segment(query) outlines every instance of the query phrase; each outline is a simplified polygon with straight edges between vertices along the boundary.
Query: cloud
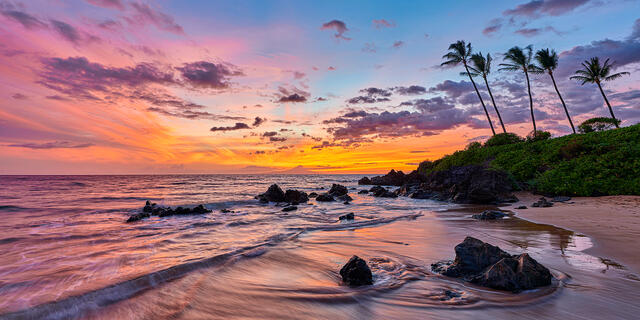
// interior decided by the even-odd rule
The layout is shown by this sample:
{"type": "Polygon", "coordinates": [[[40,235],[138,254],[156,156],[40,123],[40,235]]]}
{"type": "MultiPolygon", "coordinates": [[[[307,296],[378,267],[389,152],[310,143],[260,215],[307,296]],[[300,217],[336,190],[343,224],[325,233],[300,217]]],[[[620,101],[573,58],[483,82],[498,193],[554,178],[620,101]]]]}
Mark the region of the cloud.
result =
{"type": "Polygon", "coordinates": [[[76,28],[62,21],[52,20],[51,23],[54,30],[61,36],[65,39],[73,43],[79,43],[82,37],[76,28]]]}
{"type": "Polygon", "coordinates": [[[307,101],[307,98],[303,96],[298,94],[299,93],[295,93],[287,96],[283,96],[278,99],[277,102],[282,103],[302,103],[307,101]]]}
{"type": "Polygon", "coordinates": [[[373,22],[373,26],[377,29],[388,28],[392,28],[396,26],[395,22],[392,21],[388,21],[384,19],[375,20],[375,19],[371,22],[373,22]]]}
{"type": "Polygon", "coordinates": [[[392,46],[392,47],[397,49],[402,47],[406,44],[405,43],[404,41],[395,41],[392,46]]]}
{"type": "Polygon", "coordinates": [[[289,89],[282,86],[280,86],[277,93],[275,94],[276,98],[275,103],[302,103],[307,102],[309,97],[310,97],[310,93],[300,89],[296,88],[295,86],[289,89]]]}
{"type": "Polygon", "coordinates": [[[68,141],[52,141],[54,142],[38,143],[33,143],[11,144],[7,146],[14,147],[34,149],[46,149],[67,148],[84,148],[89,147],[95,145],[91,143],[76,143],[68,141]]]}
{"type": "Polygon", "coordinates": [[[25,95],[20,93],[16,93],[12,95],[12,98],[18,100],[26,100],[29,98],[25,95]]]}
{"type": "Polygon", "coordinates": [[[125,19],[129,24],[137,26],[143,26],[146,24],[151,24],[155,26],[159,29],[181,35],[184,34],[183,28],[175,22],[173,17],[152,8],[148,4],[134,2],[130,4],[134,11],[133,15],[129,17],[125,17],[125,19]]]}
{"type": "Polygon", "coordinates": [[[581,6],[582,6],[591,1],[592,0],[533,0],[519,5],[512,9],[504,10],[503,15],[508,16],[534,18],[538,18],[544,15],[559,16],[568,13],[581,6]]]}
{"type": "Polygon", "coordinates": [[[98,6],[106,8],[110,8],[120,10],[124,10],[124,6],[121,0],[85,0],[89,3],[98,6]]]}
{"type": "Polygon", "coordinates": [[[517,34],[518,34],[522,35],[526,37],[531,37],[539,35],[546,32],[552,32],[556,34],[557,35],[561,35],[562,33],[558,31],[554,28],[550,26],[548,26],[544,28],[522,28],[515,31],[513,31],[517,34]]]}
{"type": "Polygon", "coordinates": [[[287,140],[287,138],[285,137],[269,137],[269,141],[274,142],[283,142],[287,140]]]}
{"type": "Polygon", "coordinates": [[[175,69],[180,71],[185,81],[195,87],[219,89],[225,89],[229,87],[229,77],[236,76],[240,76],[244,75],[243,72],[232,65],[227,63],[218,63],[218,64],[205,61],[199,61],[197,62],[187,63],[175,69]]]}
{"type": "Polygon", "coordinates": [[[640,40],[640,18],[635,21],[633,26],[632,33],[629,38],[629,39],[634,40],[640,40]]]}
{"type": "Polygon", "coordinates": [[[36,29],[43,28],[47,28],[47,24],[41,21],[37,18],[25,12],[17,10],[13,5],[9,4],[5,4],[0,7],[1,11],[0,12],[3,16],[19,23],[24,27],[31,30],[36,29]]]}
{"type": "Polygon", "coordinates": [[[358,91],[367,95],[363,95],[354,97],[347,100],[347,103],[351,104],[368,103],[373,103],[391,101],[388,97],[392,95],[391,90],[372,87],[369,88],[362,89],[358,91]]]}
{"type": "Polygon", "coordinates": [[[394,87],[393,90],[397,93],[401,95],[421,95],[426,93],[426,88],[421,86],[416,85],[412,85],[408,87],[398,86],[400,87],[394,87]]]}
{"type": "Polygon", "coordinates": [[[321,26],[321,30],[335,30],[336,32],[334,36],[335,38],[339,39],[348,40],[346,41],[351,40],[351,38],[345,37],[344,34],[345,33],[349,30],[344,22],[339,20],[332,20],[326,23],[325,23],[321,26]]]}
{"type": "Polygon", "coordinates": [[[371,42],[366,42],[361,50],[364,52],[371,53],[375,53],[377,50],[375,43],[371,42]]]}
{"type": "Polygon", "coordinates": [[[492,19],[489,23],[487,27],[484,28],[482,32],[484,35],[488,36],[492,35],[497,32],[502,28],[503,24],[502,19],[498,18],[494,19],[492,19]]]}
{"type": "Polygon", "coordinates": [[[247,124],[239,122],[236,122],[234,126],[218,127],[213,127],[209,130],[214,132],[221,131],[225,132],[227,131],[231,131],[244,129],[248,129],[250,128],[247,124]]]}
{"type": "Polygon", "coordinates": [[[428,92],[431,93],[440,93],[438,92],[444,93],[448,96],[452,98],[456,99],[460,97],[464,94],[470,93],[474,90],[471,82],[462,80],[458,82],[450,80],[445,80],[444,82],[440,83],[433,87],[429,88],[428,92]]]}
{"type": "Polygon", "coordinates": [[[252,125],[253,127],[257,127],[264,123],[266,120],[266,118],[255,117],[254,121],[252,125]]]}

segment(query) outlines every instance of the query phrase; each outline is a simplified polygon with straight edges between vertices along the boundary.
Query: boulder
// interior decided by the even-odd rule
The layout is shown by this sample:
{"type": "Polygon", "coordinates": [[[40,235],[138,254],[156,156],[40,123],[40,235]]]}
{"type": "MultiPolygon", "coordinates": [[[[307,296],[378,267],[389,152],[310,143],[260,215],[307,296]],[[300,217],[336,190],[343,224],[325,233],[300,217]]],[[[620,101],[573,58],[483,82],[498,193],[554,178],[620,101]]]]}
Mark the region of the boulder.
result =
{"type": "Polygon", "coordinates": [[[357,256],[353,255],[350,259],[341,269],[339,273],[341,275],[343,282],[349,286],[354,286],[369,285],[373,284],[372,272],[365,261],[357,256]]]}
{"type": "Polygon", "coordinates": [[[348,214],[340,216],[339,215],[339,220],[354,220],[354,213],[348,213],[348,214]]]}
{"type": "Polygon", "coordinates": [[[345,186],[337,184],[333,184],[331,188],[328,192],[328,194],[333,195],[331,196],[337,197],[348,194],[348,190],[345,186]]]}
{"type": "Polygon", "coordinates": [[[367,190],[361,190],[357,192],[359,193],[357,194],[366,194],[370,192],[367,190]]]}
{"type": "Polygon", "coordinates": [[[288,206],[282,209],[283,212],[287,212],[297,210],[297,207],[295,206],[288,206]]]}
{"type": "Polygon", "coordinates": [[[265,193],[258,195],[256,198],[260,200],[260,202],[266,203],[267,202],[284,202],[285,200],[285,194],[283,190],[276,184],[272,184],[265,193]]]}
{"type": "Polygon", "coordinates": [[[395,198],[397,197],[397,194],[390,191],[383,187],[379,186],[374,186],[376,187],[373,187],[369,190],[374,197],[378,197],[395,198]]]}
{"type": "Polygon", "coordinates": [[[152,215],[163,217],[175,215],[192,215],[203,214],[213,212],[207,209],[201,204],[197,206],[192,208],[176,207],[175,209],[168,207],[162,207],[158,206],[154,203],[147,201],[141,212],[130,216],[126,222],[132,222],[141,220],[141,219],[150,217],[152,215]]]}
{"type": "Polygon", "coordinates": [[[552,207],[553,205],[553,203],[548,201],[547,200],[546,198],[542,197],[536,202],[532,204],[532,207],[552,207]]]}
{"type": "Polygon", "coordinates": [[[128,223],[138,221],[144,218],[146,218],[150,217],[150,213],[148,212],[144,212],[143,210],[143,212],[131,215],[127,220],[126,222],[128,223]]]}
{"type": "Polygon", "coordinates": [[[501,211],[493,210],[486,210],[479,214],[472,215],[472,218],[480,220],[494,220],[503,218],[503,217],[507,216],[507,214],[501,211]]]}
{"type": "Polygon", "coordinates": [[[308,198],[314,198],[318,196],[318,193],[314,192],[312,192],[308,194],[308,198]]]}
{"type": "Polygon", "coordinates": [[[143,208],[143,212],[149,213],[153,212],[153,209],[158,206],[157,205],[156,203],[152,203],[148,200],[147,200],[144,207],[143,208]]]}
{"type": "Polygon", "coordinates": [[[336,199],[337,199],[344,202],[348,202],[354,200],[347,194],[343,194],[345,195],[337,196],[336,199]]]}
{"type": "Polygon", "coordinates": [[[370,179],[368,177],[364,177],[360,179],[359,178],[358,183],[360,185],[370,185],[372,184],[370,179]]]}
{"type": "Polygon", "coordinates": [[[294,190],[288,189],[290,190],[286,190],[284,197],[284,201],[290,203],[304,203],[308,201],[309,199],[308,195],[304,192],[302,191],[294,190]]]}
{"type": "Polygon", "coordinates": [[[519,206],[514,209],[527,209],[527,206],[521,205],[523,206],[519,206]]]}
{"type": "Polygon", "coordinates": [[[321,202],[328,202],[335,201],[334,197],[331,195],[327,193],[322,193],[324,194],[320,194],[316,197],[316,201],[321,202]]]}
{"type": "Polygon", "coordinates": [[[447,276],[460,278],[479,285],[496,289],[517,292],[551,284],[552,275],[549,270],[525,253],[517,256],[511,255],[497,247],[471,237],[466,237],[463,242],[455,247],[456,256],[454,262],[441,262],[432,264],[432,270],[447,276]]]}

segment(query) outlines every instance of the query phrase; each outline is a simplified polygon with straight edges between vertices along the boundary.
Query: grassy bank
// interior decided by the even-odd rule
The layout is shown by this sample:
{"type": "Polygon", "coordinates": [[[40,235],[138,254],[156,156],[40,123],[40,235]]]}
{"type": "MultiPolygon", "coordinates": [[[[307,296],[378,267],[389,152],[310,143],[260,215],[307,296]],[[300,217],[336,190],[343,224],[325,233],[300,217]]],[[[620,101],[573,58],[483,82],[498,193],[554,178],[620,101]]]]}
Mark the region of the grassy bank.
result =
{"type": "Polygon", "coordinates": [[[491,168],[504,170],[511,174],[524,188],[544,193],[580,196],[613,195],[625,194],[632,195],[640,195],[640,124],[619,129],[583,134],[574,134],[552,139],[534,142],[525,142],[496,146],[473,146],[446,156],[433,162],[426,161],[420,164],[418,170],[422,175],[456,166],[487,163],[491,168]]]}

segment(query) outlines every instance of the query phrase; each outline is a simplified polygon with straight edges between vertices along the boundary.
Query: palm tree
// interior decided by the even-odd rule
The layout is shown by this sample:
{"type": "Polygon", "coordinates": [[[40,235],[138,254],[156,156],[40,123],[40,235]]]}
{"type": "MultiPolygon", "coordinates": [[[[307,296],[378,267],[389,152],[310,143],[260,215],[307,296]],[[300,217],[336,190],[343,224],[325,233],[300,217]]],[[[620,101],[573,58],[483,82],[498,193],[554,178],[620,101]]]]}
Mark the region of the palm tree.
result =
{"type": "Polygon", "coordinates": [[[555,50],[546,49],[542,49],[537,51],[535,55],[535,59],[537,60],[540,69],[547,72],[551,78],[554,87],[556,92],[557,93],[562,104],[571,127],[574,135],[576,132],[574,125],[571,119],[567,108],[565,102],[562,97],[559,91],[554,78],[553,72],[558,66],[558,62],[559,58],[555,51],[555,50]]]}
{"type": "Polygon", "coordinates": [[[529,73],[540,73],[541,71],[538,67],[531,63],[532,57],[532,46],[530,45],[523,49],[517,46],[510,48],[504,56],[503,60],[511,63],[502,63],[500,70],[512,71],[516,71],[520,70],[524,71],[527,83],[528,93],[529,95],[530,109],[533,126],[533,136],[537,137],[537,129],[533,109],[533,103],[530,82],[529,73]]]}
{"type": "Polygon", "coordinates": [[[479,99],[487,117],[493,135],[495,135],[495,131],[493,125],[486,107],[475,83],[469,71],[468,60],[471,55],[472,49],[471,44],[466,44],[464,40],[460,40],[455,43],[451,44],[448,48],[449,52],[443,56],[443,59],[448,59],[440,65],[445,66],[452,66],[459,65],[461,62],[465,68],[466,73],[471,81],[479,99]]]}
{"type": "MultiPolygon", "coordinates": [[[[596,83],[608,107],[612,118],[616,120],[611,106],[602,88],[601,83],[603,81],[611,81],[619,78],[625,75],[629,75],[629,72],[622,72],[611,74],[610,73],[614,63],[609,63],[610,59],[606,59],[603,65],[600,65],[599,57],[594,57],[589,60],[586,60],[582,63],[583,69],[575,71],[575,75],[569,78],[573,80],[582,81],[581,85],[588,83],[596,83]]],[[[616,121],[616,128],[619,128],[619,126],[616,121]]]]}
{"type": "MultiPolygon", "coordinates": [[[[493,96],[488,83],[487,77],[491,70],[491,66],[492,58],[490,54],[487,54],[486,59],[480,51],[480,53],[472,54],[470,58],[473,66],[469,66],[469,70],[472,70],[469,74],[473,77],[478,76],[482,76],[484,80],[486,87],[491,99],[492,103],[497,114],[504,133],[507,133],[502,119],[497,107],[493,96]]],[[[464,73],[461,74],[465,75],[464,73]]]]}

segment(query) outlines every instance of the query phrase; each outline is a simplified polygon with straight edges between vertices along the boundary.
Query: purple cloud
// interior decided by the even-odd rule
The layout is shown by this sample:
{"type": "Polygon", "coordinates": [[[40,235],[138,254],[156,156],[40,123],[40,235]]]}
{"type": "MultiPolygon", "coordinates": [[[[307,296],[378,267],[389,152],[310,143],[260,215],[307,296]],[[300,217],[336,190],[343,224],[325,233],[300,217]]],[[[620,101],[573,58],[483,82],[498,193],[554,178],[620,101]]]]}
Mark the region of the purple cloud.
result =
{"type": "Polygon", "coordinates": [[[124,10],[124,5],[121,0],[84,0],[89,3],[100,7],[109,8],[120,10],[124,10]]]}
{"type": "Polygon", "coordinates": [[[152,8],[148,4],[134,2],[130,4],[134,11],[133,15],[129,17],[125,17],[125,20],[132,25],[140,25],[151,24],[162,30],[182,35],[184,32],[183,28],[175,22],[173,17],[152,8]]]}
{"type": "Polygon", "coordinates": [[[253,127],[257,127],[264,123],[265,121],[266,123],[266,118],[257,117],[256,116],[252,125],[253,127]]]}
{"type": "Polygon", "coordinates": [[[512,9],[508,9],[502,13],[506,16],[518,16],[532,18],[538,18],[545,15],[557,16],[568,13],[581,6],[582,6],[591,1],[592,0],[532,0],[532,1],[519,5],[512,9]]]}
{"type": "Polygon", "coordinates": [[[384,19],[380,19],[376,20],[375,19],[371,22],[373,22],[373,26],[377,29],[388,28],[392,28],[396,26],[395,22],[391,21],[388,21],[384,19]]]}
{"type": "Polygon", "coordinates": [[[393,89],[397,94],[404,95],[421,95],[426,93],[426,88],[421,86],[416,85],[412,85],[408,87],[398,86],[400,87],[394,87],[393,89]]]}
{"type": "Polygon", "coordinates": [[[406,44],[405,43],[404,41],[395,41],[392,46],[392,47],[397,49],[402,47],[406,44]]]}
{"type": "Polygon", "coordinates": [[[95,145],[91,143],[76,143],[68,141],[52,141],[54,142],[38,143],[33,143],[11,144],[7,146],[12,147],[16,147],[34,149],[45,149],[66,148],[84,148],[89,147],[95,145]]]}
{"type": "Polygon", "coordinates": [[[41,21],[37,18],[25,12],[17,10],[14,6],[9,4],[5,4],[4,6],[0,6],[1,9],[0,14],[7,18],[17,22],[23,25],[27,29],[31,29],[46,28],[47,24],[41,21]]]}
{"type": "Polygon", "coordinates": [[[502,19],[498,18],[494,19],[493,19],[489,22],[488,26],[483,29],[482,33],[487,36],[493,35],[493,34],[497,32],[501,29],[503,24],[502,19]]]}
{"type": "Polygon", "coordinates": [[[250,128],[247,124],[239,122],[236,122],[234,126],[218,127],[213,127],[209,130],[213,132],[221,131],[225,132],[226,131],[231,131],[244,129],[248,129],[250,128]]]}
{"type": "Polygon", "coordinates": [[[228,77],[244,75],[243,72],[232,65],[227,63],[218,63],[218,64],[205,61],[200,61],[196,62],[188,63],[183,66],[175,69],[180,71],[185,81],[195,87],[219,89],[227,89],[230,85],[228,77]]]}
{"type": "Polygon", "coordinates": [[[328,22],[323,24],[320,29],[323,30],[335,30],[336,32],[334,36],[335,38],[339,39],[348,40],[346,41],[351,40],[351,38],[345,37],[344,34],[345,33],[349,30],[344,22],[339,20],[332,20],[328,22]]]}

